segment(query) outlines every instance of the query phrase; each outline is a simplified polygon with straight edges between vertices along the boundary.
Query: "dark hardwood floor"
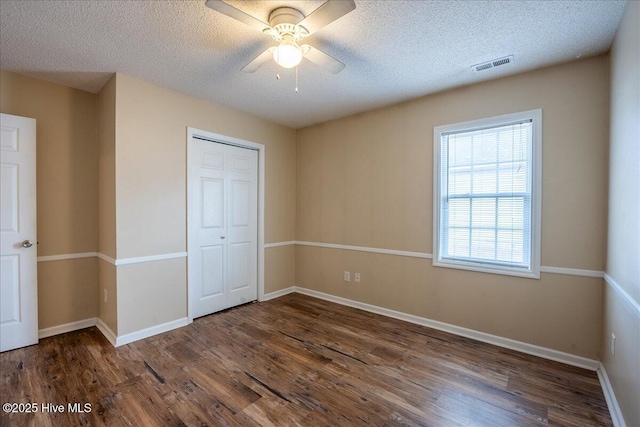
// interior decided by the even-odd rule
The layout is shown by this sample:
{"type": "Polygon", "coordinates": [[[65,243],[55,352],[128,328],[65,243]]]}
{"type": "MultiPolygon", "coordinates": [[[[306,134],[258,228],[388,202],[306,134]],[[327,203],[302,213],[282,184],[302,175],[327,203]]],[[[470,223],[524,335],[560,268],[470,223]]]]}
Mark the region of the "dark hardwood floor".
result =
{"type": "Polygon", "coordinates": [[[144,426],[148,425],[237,426],[269,425],[282,426],[425,426],[612,426],[596,373],[297,294],[293,294],[264,303],[247,305],[195,320],[190,326],[114,349],[95,327],[41,340],[39,345],[0,354],[1,402],[38,403],[38,414],[1,413],[1,425],[67,426],[72,425],[144,426]],[[69,413],[68,403],[91,403],[91,412],[69,413]],[[64,412],[41,413],[41,403],[64,404],[64,412]]]}

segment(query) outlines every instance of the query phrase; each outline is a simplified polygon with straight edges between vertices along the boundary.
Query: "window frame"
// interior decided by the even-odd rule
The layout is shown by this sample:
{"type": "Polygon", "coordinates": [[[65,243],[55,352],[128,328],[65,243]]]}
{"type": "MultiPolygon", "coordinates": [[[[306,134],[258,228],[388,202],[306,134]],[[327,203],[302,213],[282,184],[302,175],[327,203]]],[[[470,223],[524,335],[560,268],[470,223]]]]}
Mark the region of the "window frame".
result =
{"type": "Polygon", "coordinates": [[[437,267],[442,267],[513,276],[540,279],[541,206],[542,178],[542,108],[520,112],[434,127],[433,142],[433,252],[432,266],[437,267]],[[446,259],[442,258],[440,245],[441,237],[440,216],[441,206],[441,160],[442,138],[443,134],[466,132],[487,128],[492,128],[529,120],[532,124],[532,150],[531,209],[530,258],[530,268],[494,264],[489,262],[485,263],[476,261],[446,259]]]}

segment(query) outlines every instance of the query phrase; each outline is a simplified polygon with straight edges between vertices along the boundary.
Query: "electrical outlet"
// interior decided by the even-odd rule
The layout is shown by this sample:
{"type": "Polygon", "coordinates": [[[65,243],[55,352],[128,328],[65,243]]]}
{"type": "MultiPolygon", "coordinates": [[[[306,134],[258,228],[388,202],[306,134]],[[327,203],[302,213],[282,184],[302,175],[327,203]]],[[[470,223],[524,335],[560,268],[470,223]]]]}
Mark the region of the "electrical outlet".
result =
{"type": "Polygon", "coordinates": [[[356,283],[360,283],[360,273],[355,273],[354,280],[356,283]]]}
{"type": "Polygon", "coordinates": [[[104,296],[104,302],[107,303],[108,301],[108,294],[106,289],[103,290],[104,296]]]}
{"type": "Polygon", "coordinates": [[[344,274],[344,281],[349,282],[350,282],[350,273],[349,271],[345,271],[344,274]]]}
{"type": "Polygon", "coordinates": [[[615,356],[615,347],[616,337],[612,332],[611,334],[610,347],[610,351],[612,356],[615,356]]]}

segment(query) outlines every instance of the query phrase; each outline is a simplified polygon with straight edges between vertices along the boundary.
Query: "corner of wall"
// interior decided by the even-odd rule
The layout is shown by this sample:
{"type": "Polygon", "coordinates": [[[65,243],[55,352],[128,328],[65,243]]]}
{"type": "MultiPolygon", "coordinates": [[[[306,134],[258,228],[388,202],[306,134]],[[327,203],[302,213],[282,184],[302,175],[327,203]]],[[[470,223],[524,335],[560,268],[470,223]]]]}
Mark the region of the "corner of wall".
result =
{"type": "Polygon", "coordinates": [[[603,387],[616,426],[640,426],[640,407],[637,400],[640,395],[640,256],[640,181],[640,124],[637,119],[640,115],[640,30],[637,24],[640,20],[640,2],[628,1],[611,48],[610,57],[610,82],[609,185],[608,198],[607,261],[603,307],[603,324],[601,344],[602,369],[604,373],[603,387]]]}

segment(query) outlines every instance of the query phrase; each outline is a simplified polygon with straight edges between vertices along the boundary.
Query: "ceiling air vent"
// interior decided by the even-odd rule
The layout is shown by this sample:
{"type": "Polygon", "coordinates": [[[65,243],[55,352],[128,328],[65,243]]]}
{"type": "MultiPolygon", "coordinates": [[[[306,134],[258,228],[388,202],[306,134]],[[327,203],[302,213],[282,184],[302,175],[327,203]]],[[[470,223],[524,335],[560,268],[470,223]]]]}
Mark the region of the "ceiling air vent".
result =
{"type": "Polygon", "coordinates": [[[508,64],[514,62],[514,57],[515,56],[511,55],[506,57],[496,59],[486,62],[474,65],[470,68],[475,72],[477,72],[508,64]]]}

